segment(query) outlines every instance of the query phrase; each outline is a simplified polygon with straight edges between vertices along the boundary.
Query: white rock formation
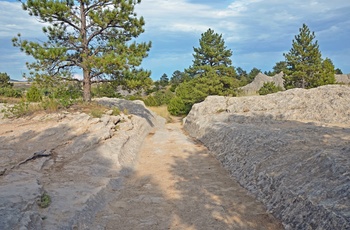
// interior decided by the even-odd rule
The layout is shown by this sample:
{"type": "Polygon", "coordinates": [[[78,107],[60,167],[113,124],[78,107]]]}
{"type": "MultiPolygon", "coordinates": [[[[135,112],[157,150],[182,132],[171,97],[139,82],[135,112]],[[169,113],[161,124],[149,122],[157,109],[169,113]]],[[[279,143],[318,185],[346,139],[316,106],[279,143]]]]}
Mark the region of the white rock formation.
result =
{"type": "Polygon", "coordinates": [[[196,138],[206,145],[212,153],[237,180],[267,206],[270,211],[283,222],[286,229],[350,229],[350,95],[350,86],[331,85],[308,90],[295,89],[264,96],[257,96],[233,98],[214,96],[208,97],[203,103],[195,104],[185,120],[184,128],[192,136],[196,138]]]}
{"type": "Polygon", "coordinates": [[[75,226],[79,226],[79,229],[87,229],[95,213],[108,204],[110,194],[114,193],[121,185],[121,175],[126,175],[132,166],[145,136],[157,126],[164,124],[164,120],[146,109],[142,103],[125,102],[124,100],[112,99],[100,99],[99,102],[117,106],[125,106],[130,114],[117,116],[104,115],[100,118],[94,118],[84,113],[65,113],[48,115],[44,114],[32,117],[1,121],[0,126],[0,229],[70,229],[75,226]],[[45,192],[51,197],[51,204],[46,208],[39,207],[38,201],[45,192]]]}
{"type": "Polygon", "coordinates": [[[263,85],[268,82],[274,82],[276,86],[280,86],[283,90],[284,88],[283,82],[284,82],[283,76],[283,72],[279,72],[281,73],[275,75],[271,77],[266,75],[262,73],[260,73],[254,78],[253,82],[250,83],[240,88],[244,93],[246,95],[256,94],[263,85]]]}

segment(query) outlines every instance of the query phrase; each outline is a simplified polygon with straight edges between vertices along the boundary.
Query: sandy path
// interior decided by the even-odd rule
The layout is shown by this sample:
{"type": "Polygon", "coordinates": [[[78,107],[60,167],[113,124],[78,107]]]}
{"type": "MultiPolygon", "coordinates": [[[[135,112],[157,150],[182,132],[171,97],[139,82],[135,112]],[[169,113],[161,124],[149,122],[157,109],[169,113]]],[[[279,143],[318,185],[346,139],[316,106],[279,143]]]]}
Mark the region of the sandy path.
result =
{"type": "Polygon", "coordinates": [[[275,219],[271,215],[267,214],[263,206],[253,198],[246,191],[230,178],[228,174],[212,156],[208,154],[207,149],[184,134],[179,122],[167,124],[163,130],[158,130],[147,137],[141,150],[137,166],[122,179],[121,188],[114,191],[115,195],[106,209],[100,211],[96,217],[95,227],[109,229],[221,229],[283,229],[282,225],[275,219]]]}

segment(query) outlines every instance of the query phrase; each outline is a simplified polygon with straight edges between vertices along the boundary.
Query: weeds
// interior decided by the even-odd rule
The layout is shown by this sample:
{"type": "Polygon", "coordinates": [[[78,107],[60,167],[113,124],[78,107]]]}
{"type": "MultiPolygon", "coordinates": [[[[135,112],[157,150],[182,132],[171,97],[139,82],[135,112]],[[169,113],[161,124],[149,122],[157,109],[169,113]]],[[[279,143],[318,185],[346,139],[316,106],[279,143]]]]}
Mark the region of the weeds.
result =
{"type": "Polygon", "coordinates": [[[40,199],[37,200],[37,203],[40,208],[47,208],[51,203],[51,197],[45,192],[41,195],[40,199]]]}
{"type": "Polygon", "coordinates": [[[112,111],[112,115],[115,116],[121,115],[120,114],[121,112],[119,108],[115,107],[114,107],[112,111]]]}
{"type": "Polygon", "coordinates": [[[91,108],[90,114],[92,117],[97,118],[101,118],[104,112],[104,111],[99,108],[93,108],[92,110],[91,108]]]}

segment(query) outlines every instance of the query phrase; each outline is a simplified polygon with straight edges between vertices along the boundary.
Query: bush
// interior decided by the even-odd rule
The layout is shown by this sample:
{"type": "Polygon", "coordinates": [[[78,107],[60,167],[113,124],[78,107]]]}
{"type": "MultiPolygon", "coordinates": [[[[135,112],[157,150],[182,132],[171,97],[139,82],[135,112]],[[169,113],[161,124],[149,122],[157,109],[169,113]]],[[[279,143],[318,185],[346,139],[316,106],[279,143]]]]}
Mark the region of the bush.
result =
{"type": "Polygon", "coordinates": [[[152,95],[149,96],[145,99],[144,100],[145,105],[150,106],[158,106],[165,105],[169,104],[170,100],[175,96],[174,93],[169,90],[160,90],[162,91],[157,91],[152,95]]]}
{"type": "Polygon", "coordinates": [[[26,95],[26,97],[29,102],[38,102],[42,101],[42,97],[41,93],[37,87],[33,85],[32,85],[28,91],[26,95]]]}
{"type": "Polygon", "coordinates": [[[261,95],[265,95],[278,92],[278,91],[282,91],[283,90],[280,86],[276,86],[274,82],[267,82],[259,89],[258,93],[261,95]]]}
{"type": "Polygon", "coordinates": [[[168,108],[169,113],[176,116],[183,115],[187,114],[190,110],[191,109],[191,105],[186,105],[180,97],[175,97],[170,100],[170,101],[167,108],[168,108]]]}
{"type": "Polygon", "coordinates": [[[105,82],[97,85],[97,86],[92,88],[92,96],[95,97],[104,97],[113,98],[120,97],[120,95],[116,90],[111,83],[107,82],[105,82]]]}
{"type": "Polygon", "coordinates": [[[6,88],[0,88],[0,96],[9,97],[18,98],[22,97],[22,93],[21,90],[8,87],[4,87],[6,88]]]}
{"type": "Polygon", "coordinates": [[[143,100],[146,106],[151,106],[155,107],[153,106],[158,106],[158,103],[155,97],[151,95],[149,96],[145,99],[143,100]]]}

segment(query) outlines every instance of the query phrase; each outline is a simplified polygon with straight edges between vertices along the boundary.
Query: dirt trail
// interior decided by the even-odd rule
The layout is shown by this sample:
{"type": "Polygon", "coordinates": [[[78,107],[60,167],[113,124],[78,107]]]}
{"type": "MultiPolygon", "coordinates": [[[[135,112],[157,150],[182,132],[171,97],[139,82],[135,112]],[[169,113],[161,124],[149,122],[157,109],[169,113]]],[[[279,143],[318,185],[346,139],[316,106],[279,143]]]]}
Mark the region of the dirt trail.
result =
{"type": "Polygon", "coordinates": [[[119,188],[114,190],[114,196],[105,209],[99,212],[95,218],[94,225],[95,229],[199,229],[283,229],[282,224],[265,211],[263,205],[250,196],[239,184],[232,180],[229,175],[213,157],[209,154],[207,149],[184,134],[180,122],[166,124],[164,129],[158,130],[147,137],[140,152],[137,164],[133,170],[126,170],[125,177],[121,179],[119,188]]]}

